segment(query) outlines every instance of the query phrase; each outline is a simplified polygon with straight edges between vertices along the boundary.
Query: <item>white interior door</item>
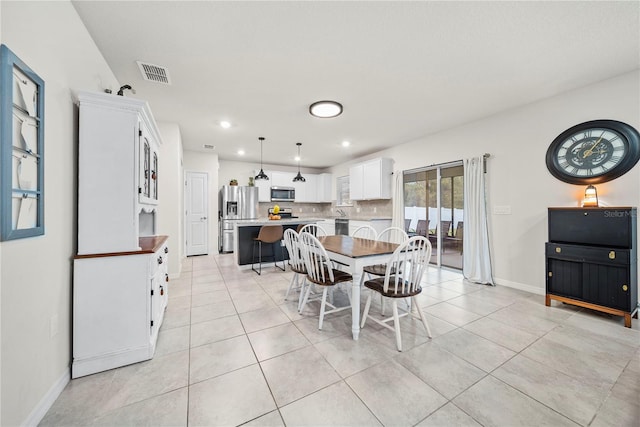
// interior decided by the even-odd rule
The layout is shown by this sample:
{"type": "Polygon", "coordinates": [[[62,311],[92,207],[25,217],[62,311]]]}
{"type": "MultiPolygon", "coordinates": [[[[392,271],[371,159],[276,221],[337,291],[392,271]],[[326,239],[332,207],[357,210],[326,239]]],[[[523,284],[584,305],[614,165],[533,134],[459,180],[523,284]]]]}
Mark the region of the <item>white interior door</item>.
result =
{"type": "Polygon", "coordinates": [[[200,172],[186,172],[185,206],[186,242],[186,256],[203,255],[208,254],[208,234],[209,226],[208,203],[208,174],[200,172]]]}

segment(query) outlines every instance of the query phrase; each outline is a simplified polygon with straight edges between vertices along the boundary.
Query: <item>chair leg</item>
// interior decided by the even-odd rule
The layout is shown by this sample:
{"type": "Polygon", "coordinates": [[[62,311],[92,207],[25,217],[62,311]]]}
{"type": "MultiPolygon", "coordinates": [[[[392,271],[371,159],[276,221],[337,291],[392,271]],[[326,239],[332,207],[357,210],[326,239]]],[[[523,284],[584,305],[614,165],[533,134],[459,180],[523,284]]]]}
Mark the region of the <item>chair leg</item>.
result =
{"type": "Polygon", "coordinates": [[[308,283],[306,287],[307,289],[305,293],[305,295],[302,301],[302,304],[300,305],[299,312],[302,313],[307,303],[311,289],[311,283],[308,283]]]}
{"type": "Polygon", "coordinates": [[[286,301],[290,292],[293,288],[298,288],[298,273],[294,273],[294,274],[290,282],[290,284],[285,294],[284,300],[285,299],[286,301]]]}
{"type": "Polygon", "coordinates": [[[328,287],[324,286],[323,292],[320,311],[318,329],[321,330],[323,325],[323,321],[325,312],[326,302],[328,290],[328,287]]]}
{"type": "Polygon", "coordinates": [[[298,312],[300,312],[302,308],[302,302],[304,298],[306,290],[307,285],[306,280],[306,276],[303,276],[301,285],[300,286],[300,292],[298,300],[298,312]]]}
{"type": "Polygon", "coordinates": [[[413,304],[417,310],[421,320],[427,332],[429,338],[432,338],[432,336],[426,317],[423,312],[418,303],[418,302],[414,295],[411,299],[413,300],[413,304]]]}
{"type": "Polygon", "coordinates": [[[364,311],[362,317],[361,323],[361,327],[362,329],[365,325],[365,324],[371,304],[372,294],[373,291],[370,291],[366,302],[364,311]]]}
{"type": "Polygon", "coordinates": [[[261,268],[262,264],[261,253],[261,248],[262,250],[261,243],[263,243],[259,241],[255,241],[253,242],[252,255],[252,270],[256,272],[257,274],[261,275],[261,268]],[[259,270],[254,269],[255,261],[255,249],[256,243],[258,243],[259,249],[259,270]]]}
{"type": "Polygon", "coordinates": [[[394,298],[392,302],[393,315],[394,319],[394,324],[396,340],[397,347],[398,351],[402,351],[401,335],[399,317],[397,303],[397,299],[394,298]]]}
{"type": "Polygon", "coordinates": [[[273,244],[280,247],[281,256],[282,260],[282,267],[279,267],[277,261],[275,248],[273,249],[274,263],[275,267],[282,270],[282,271],[286,271],[286,267],[284,259],[284,253],[282,247],[281,241],[278,241],[273,244]]]}

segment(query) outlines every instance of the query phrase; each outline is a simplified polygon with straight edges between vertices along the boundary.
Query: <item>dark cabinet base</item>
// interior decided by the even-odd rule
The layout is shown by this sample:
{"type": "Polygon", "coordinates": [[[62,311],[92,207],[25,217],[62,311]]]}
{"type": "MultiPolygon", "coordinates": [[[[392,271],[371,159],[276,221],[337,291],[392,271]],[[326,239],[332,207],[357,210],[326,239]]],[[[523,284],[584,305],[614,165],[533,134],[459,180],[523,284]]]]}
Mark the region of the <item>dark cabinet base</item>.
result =
{"type": "Polygon", "coordinates": [[[624,207],[607,207],[603,208],[549,208],[549,242],[545,244],[546,266],[546,305],[549,306],[552,299],[566,303],[618,316],[624,317],[626,327],[631,327],[631,318],[638,316],[637,251],[636,208],[624,207]]]}
{"type": "Polygon", "coordinates": [[[607,313],[613,315],[624,317],[624,323],[626,328],[631,328],[632,324],[631,317],[638,319],[638,310],[637,308],[631,313],[595,304],[561,296],[547,293],[545,300],[545,306],[551,306],[551,300],[555,300],[561,302],[594,310],[607,313]]]}

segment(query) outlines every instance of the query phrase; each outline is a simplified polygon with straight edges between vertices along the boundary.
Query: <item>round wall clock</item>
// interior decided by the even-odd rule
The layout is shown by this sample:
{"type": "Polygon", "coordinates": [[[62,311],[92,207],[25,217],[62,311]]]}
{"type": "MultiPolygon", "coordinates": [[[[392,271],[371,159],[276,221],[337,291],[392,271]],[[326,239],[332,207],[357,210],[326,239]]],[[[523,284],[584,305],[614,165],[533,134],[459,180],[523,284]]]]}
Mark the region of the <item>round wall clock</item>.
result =
{"type": "Polygon", "coordinates": [[[564,131],[553,140],[546,153],[546,161],[547,167],[551,174],[560,180],[573,184],[595,184],[609,181],[621,176],[630,170],[640,160],[640,135],[636,129],[625,123],[613,120],[593,120],[576,125],[564,131]]]}

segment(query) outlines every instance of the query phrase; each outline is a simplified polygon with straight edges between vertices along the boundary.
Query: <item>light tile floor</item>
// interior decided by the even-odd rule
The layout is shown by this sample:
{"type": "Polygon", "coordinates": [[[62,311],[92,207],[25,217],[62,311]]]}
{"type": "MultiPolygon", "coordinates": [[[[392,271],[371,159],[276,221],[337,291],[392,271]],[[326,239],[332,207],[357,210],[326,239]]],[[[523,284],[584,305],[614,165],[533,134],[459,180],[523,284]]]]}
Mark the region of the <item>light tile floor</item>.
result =
{"type": "Polygon", "coordinates": [[[261,276],[234,266],[232,254],[187,258],[180,278],[171,282],[169,302],[154,359],[71,381],[41,422],[42,426],[104,425],[109,426],[297,426],[301,425],[344,426],[519,426],[554,425],[637,426],[640,415],[640,332],[635,318],[633,329],[623,328],[621,319],[554,302],[552,308],[544,307],[544,297],[504,287],[487,287],[466,282],[455,272],[430,268],[424,279],[424,291],[418,298],[428,317],[434,339],[429,340],[420,323],[409,318],[402,319],[403,352],[396,351],[393,333],[369,321],[356,342],[351,339],[349,311],[326,317],[322,332],[317,329],[318,302],[311,304],[302,316],[296,311],[296,296],[285,302],[284,295],[293,273],[266,268],[261,276]]]}

